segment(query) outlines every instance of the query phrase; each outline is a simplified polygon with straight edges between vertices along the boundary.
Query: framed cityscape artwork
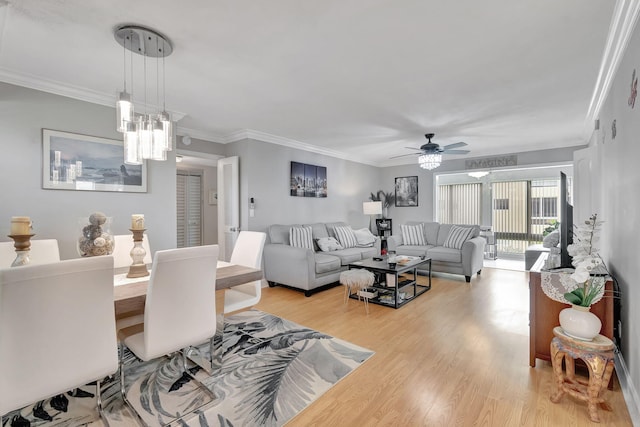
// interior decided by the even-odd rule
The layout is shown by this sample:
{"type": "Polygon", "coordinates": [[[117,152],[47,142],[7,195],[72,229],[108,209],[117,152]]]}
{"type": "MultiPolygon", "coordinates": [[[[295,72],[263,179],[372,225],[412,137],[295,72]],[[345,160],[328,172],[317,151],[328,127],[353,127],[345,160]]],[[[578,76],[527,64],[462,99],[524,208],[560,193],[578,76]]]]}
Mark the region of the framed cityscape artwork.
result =
{"type": "Polygon", "coordinates": [[[296,197],[304,197],[327,198],[327,171],[326,167],[306,164],[292,161],[291,164],[290,187],[290,195],[296,197]]]}

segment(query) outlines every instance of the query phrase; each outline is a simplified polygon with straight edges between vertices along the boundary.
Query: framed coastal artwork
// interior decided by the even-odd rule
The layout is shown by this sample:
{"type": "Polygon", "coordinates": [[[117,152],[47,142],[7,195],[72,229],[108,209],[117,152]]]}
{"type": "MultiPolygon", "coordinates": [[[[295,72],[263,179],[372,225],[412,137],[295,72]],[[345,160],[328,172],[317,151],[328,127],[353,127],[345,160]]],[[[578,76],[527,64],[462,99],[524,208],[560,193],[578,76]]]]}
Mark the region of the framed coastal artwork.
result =
{"type": "Polygon", "coordinates": [[[147,192],[147,178],[146,163],[139,165],[129,165],[124,163],[123,150],[123,141],[59,131],[43,129],[42,134],[43,144],[42,177],[44,189],[91,191],[131,192],[147,192]]]}
{"type": "Polygon", "coordinates": [[[418,176],[410,176],[406,177],[395,177],[395,207],[414,207],[418,206],[418,176]]]}
{"type": "Polygon", "coordinates": [[[318,166],[291,161],[290,189],[290,195],[296,197],[302,197],[327,198],[327,168],[323,166],[318,166]]]}

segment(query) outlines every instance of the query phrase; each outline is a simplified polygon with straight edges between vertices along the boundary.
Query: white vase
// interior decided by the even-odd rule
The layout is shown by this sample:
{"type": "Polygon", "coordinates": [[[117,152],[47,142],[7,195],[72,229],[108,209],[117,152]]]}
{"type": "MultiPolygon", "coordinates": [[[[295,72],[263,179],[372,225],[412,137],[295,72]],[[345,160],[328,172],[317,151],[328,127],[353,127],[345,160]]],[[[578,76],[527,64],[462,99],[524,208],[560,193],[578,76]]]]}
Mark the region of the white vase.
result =
{"type": "Polygon", "coordinates": [[[560,325],[566,334],[574,338],[586,341],[590,341],[600,333],[602,324],[599,318],[594,314],[589,311],[591,307],[586,307],[574,305],[570,308],[566,308],[561,311],[559,317],[560,325]]]}

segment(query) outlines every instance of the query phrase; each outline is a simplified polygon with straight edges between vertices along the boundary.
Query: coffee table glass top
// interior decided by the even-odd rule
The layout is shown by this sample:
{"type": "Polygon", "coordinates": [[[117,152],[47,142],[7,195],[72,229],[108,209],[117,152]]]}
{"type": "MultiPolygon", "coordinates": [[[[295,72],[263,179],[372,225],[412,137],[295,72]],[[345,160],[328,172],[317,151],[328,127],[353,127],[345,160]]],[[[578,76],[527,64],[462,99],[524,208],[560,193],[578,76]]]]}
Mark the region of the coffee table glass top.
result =
{"type": "Polygon", "coordinates": [[[382,257],[383,261],[377,261],[372,258],[363,259],[363,260],[350,263],[349,266],[387,271],[390,272],[404,272],[430,260],[428,257],[423,258],[419,257],[405,256],[396,256],[397,263],[393,269],[387,261],[387,257],[382,257]]]}

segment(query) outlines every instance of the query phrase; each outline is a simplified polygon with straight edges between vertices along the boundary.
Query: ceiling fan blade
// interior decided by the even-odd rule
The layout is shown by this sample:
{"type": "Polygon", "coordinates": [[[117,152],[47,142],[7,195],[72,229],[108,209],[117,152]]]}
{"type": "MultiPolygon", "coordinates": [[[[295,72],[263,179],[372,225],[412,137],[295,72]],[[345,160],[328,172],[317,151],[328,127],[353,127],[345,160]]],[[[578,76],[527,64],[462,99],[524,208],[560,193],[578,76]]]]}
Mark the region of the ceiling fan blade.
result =
{"type": "Polygon", "coordinates": [[[410,156],[414,156],[422,154],[423,153],[411,153],[407,154],[401,155],[391,157],[388,159],[393,159],[403,157],[410,156]]]}
{"type": "Polygon", "coordinates": [[[459,142],[451,144],[450,144],[443,147],[444,150],[452,149],[460,147],[463,147],[467,145],[467,143],[463,142],[459,142]]]}
{"type": "Polygon", "coordinates": [[[471,151],[469,150],[451,150],[445,149],[443,152],[443,154],[467,154],[471,151]]]}
{"type": "Polygon", "coordinates": [[[418,151],[423,151],[419,148],[411,147],[404,147],[404,148],[418,151]]]}

